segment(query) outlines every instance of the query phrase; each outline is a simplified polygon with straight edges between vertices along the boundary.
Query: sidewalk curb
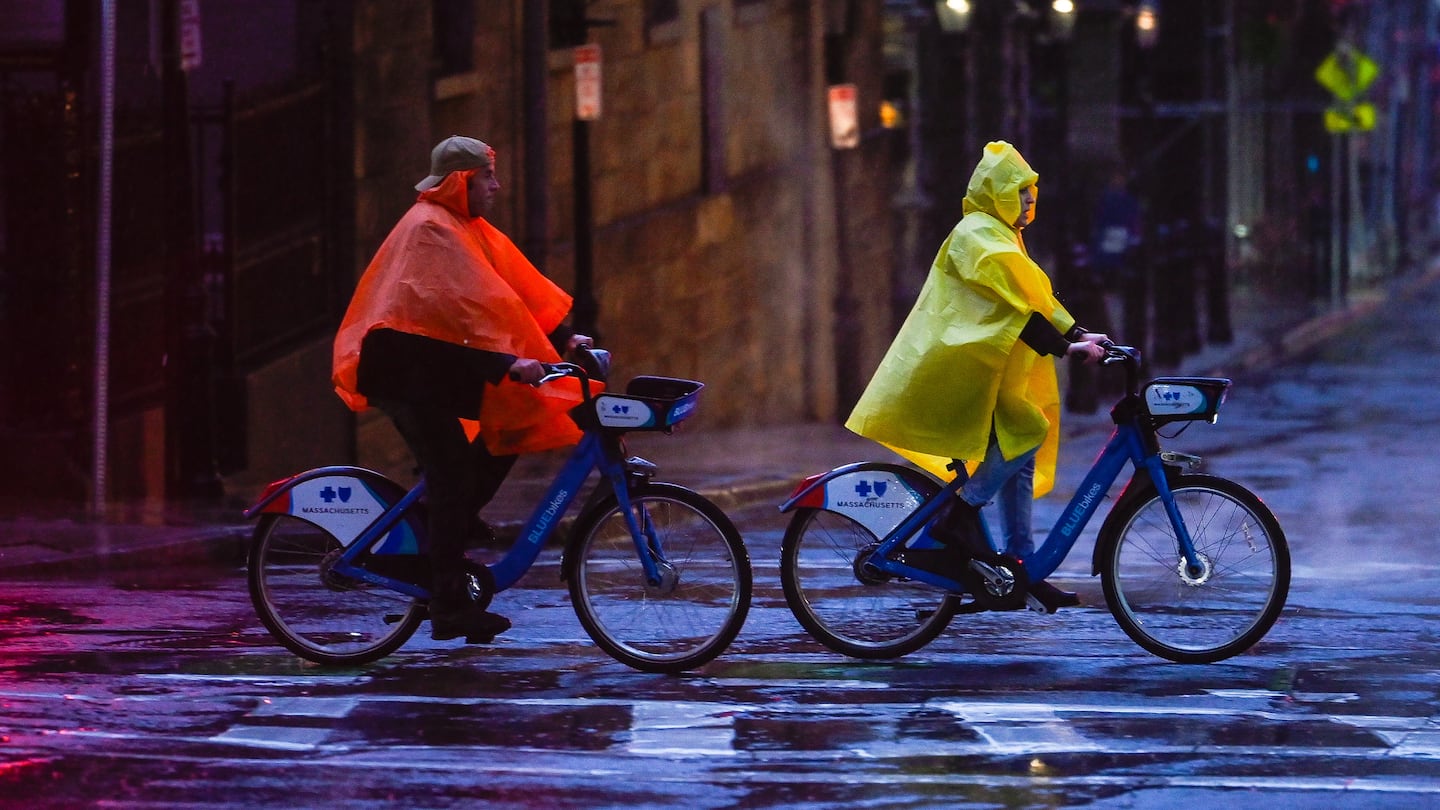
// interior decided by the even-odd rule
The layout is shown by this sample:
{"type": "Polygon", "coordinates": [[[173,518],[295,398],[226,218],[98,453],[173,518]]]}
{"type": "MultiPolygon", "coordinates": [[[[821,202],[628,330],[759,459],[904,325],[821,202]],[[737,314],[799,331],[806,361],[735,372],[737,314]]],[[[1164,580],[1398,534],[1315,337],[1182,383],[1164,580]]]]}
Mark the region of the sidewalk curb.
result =
{"type": "Polygon", "coordinates": [[[1237,370],[1252,370],[1289,361],[1310,350],[1354,324],[1371,316],[1389,304],[1410,297],[1440,280],[1440,261],[1418,275],[1402,277],[1361,294],[1343,306],[1304,321],[1283,333],[1277,340],[1244,353],[1233,363],[1226,364],[1222,370],[1208,372],[1206,376],[1219,376],[1237,370]]]}
{"type": "Polygon", "coordinates": [[[71,524],[54,526],[55,535],[86,536],[89,542],[50,543],[42,541],[28,544],[18,552],[14,549],[0,549],[0,570],[11,575],[40,576],[109,573],[198,564],[237,566],[244,565],[252,526],[242,524],[175,528],[108,524],[100,523],[79,525],[71,524]],[[15,560],[20,555],[31,559],[15,560]]]}

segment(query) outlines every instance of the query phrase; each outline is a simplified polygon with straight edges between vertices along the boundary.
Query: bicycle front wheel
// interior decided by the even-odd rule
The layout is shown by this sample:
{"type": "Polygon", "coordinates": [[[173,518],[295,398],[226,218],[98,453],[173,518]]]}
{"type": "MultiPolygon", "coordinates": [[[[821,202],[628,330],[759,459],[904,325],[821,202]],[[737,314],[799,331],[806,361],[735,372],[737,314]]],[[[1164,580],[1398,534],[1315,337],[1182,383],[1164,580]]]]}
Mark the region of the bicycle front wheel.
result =
{"type": "Polygon", "coordinates": [[[867,571],[863,561],[879,542],[868,529],[845,515],[809,508],[796,511],[782,542],[780,575],[786,599],[794,616],[813,637],[832,650],[860,659],[882,659],[899,657],[919,649],[933,640],[948,626],[961,599],[926,584],[867,571]]]}
{"type": "Polygon", "coordinates": [[[330,533],[310,523],[286,514],[265,515],[256,528],[248,560],[248,583],[252,602],[263,624],[282,645],[300,657],[322,665],[359,665],[382,658],[402,646],[427,616],[426,606],[398,592],[334,574],[329,568],[344,549],[330,533]]]}
{"type": "Polygon", "coordinates": [[[1136,497],[1123,499],[1106,523],[1100,554],[1102,584],[1109,609],[1125,632],[1144,649],[1160,657],[1180,663],[1212,663],[1248,650],[1270,630],[1285,605],[1290,579],[1290,555],[1279,522],[1259,498],[1236,482],[1205,475],[1178,475],[1171,485],[1179,515],[1190,535],[1201,566],[1192,570],[1182,555],[1175,529],[1153,484],[1136,497]]]}
{"type": "Polygon", "coordinates": [[[720,509],[696,492],[671,484],[648,484],[630,491],[632,511],[660,573],[658,582],[647,581],[628,523],[614,496],[581,519],[567,553],[574,556],[567,564],[569,590],[578,619],[595,643],[619,661],[640,671],[670,673],[685,671],[707,663],[723,652],[739,633],[748,612],[752,591],[752,572],[748,552],[738,531],[720,509]]]}

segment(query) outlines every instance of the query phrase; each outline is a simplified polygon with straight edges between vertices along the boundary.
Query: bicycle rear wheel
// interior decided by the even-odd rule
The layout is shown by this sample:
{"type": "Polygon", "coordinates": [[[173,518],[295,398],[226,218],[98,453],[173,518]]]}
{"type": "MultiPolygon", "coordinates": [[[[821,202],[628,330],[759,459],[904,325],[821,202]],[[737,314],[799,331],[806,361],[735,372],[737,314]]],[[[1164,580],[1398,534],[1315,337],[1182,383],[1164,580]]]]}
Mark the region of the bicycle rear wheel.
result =
{"type": "Polygon", "coordinates": [[[426,606],[398,592],[334,574],[329,567],[344,549],[327,531],[291,515],[265,514],[256,528],[248,560],[248,585],[253,604],[264,625],[286,649],[314,663],[330,665],[359,665],[382,658],[403,645],[427,616],[426,606]]]}
{"type": "Polygon", "coordinates": [[[794,616],[813,637],[832,650],[861,659],[881,659],[899,657],[919,649],[932,641],[948,626],[962,600],[923,583],[881,575],[871,576],[857,563],[877,545],[877,538],[866,528],[845,515],[809,508],[796,511],[782,542],[780,575],[786,599],[794,616]]]}
{"type": "Polygon", "coordinates": [[[634,513],[655,554],[661,575],[660,583],[647,583],[628,524],[614,496],[580,519],[567,554],[568,587],[580,623],[597,645],[621,662],[641,671],[671,673],[692,669],[713,660],[734,640],[745,620],[751,600],[752,576],[749,554],[737,530],[721,510],[698,493],[676,485],[654,483],[632,489],[630,496],[634,513]]]}
{"type": "Polygon", "coordinates": [[[1123,630],[1145,650],[1178,663],[1212,663],[1250,649],[1271,628],[1285,605],[1290,579],[1290,555],[1280,524],[1259,498],[1235,482],[1207,475],[1178,475],[1171,484],[1176,506],[1202,563],[1200,570],[1190,570],[1181,554],[1175,530],[1153,485],[1118,504],[1102,531],[1100,558],[1102,583],[1108,607],[1123,630]]]}

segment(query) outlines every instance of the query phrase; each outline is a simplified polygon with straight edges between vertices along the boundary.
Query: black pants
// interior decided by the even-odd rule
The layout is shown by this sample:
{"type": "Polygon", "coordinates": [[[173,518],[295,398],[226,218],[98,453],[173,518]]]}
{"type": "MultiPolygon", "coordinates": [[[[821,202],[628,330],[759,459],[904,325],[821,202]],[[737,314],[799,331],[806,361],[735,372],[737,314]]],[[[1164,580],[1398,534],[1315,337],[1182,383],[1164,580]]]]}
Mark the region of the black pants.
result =
{"type": "Polygon", "coordinates": [[[466,537],[477,514],[495,495],[517,459],[514,455],[492,456],[481,440],[469,441],[458,419],[450,410],[416,403],[387,401],[374,403],[390,417],[414,456],[427,484],[429,552],[437,595],[453,592],[461,577],[466,537]]]}

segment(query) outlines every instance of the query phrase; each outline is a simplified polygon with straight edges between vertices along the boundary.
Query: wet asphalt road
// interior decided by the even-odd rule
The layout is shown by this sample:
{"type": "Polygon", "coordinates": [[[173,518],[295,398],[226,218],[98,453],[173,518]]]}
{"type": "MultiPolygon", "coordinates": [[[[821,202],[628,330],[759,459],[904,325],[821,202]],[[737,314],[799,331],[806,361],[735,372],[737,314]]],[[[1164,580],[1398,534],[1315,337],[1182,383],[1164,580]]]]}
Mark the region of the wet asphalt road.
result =
{"type": "MultiPolygon", "coordinates": [[[[1088,606],[1051,616],[1015,613],[962,616],[932,646],[896,662],[864,663],[827,652],[805,636],[784,605],[775,567],[783,518],[766,506],[734,512],[756,563],[756,602],[739,641],[701,672],[675,677],[634,673],[590,645],[569,607],[551,556],[495,605],[517,624],[493,646],[463,647],[418,636],[394,656],[364,669],[328,670],[303,665],[271,642],[254,617],[239,570],[119,571],[103,580],[7,582],[0,624],[0,806],[191,806],[632,807],[1171,807],[1200,800],[1218,806],[1403,807],[1440,805],[1440,567],[1435,560],[1440,400],[1432,394],[1437,340],[1424,322],[1437,303],[1429,292],[1400,318],[1368,324],[1328,344],[1314,360],[1239,384],[1216,426],[1199,425],[1167,445],[1207,456],[1207,471],[1241,480],[1265,497],[1290,537],[1296,573],[1287,610],[1269,636],[1249,653],[1209,666],[1183,666],[1152,657],[1129,641],[1106,612],[1083,539],[1057,578],[1082,593],[1088,606]]],[[[1036,524],[1044,527],[1062,505],[1059,496],[1037,503],[1036,524]]]]}
{"type": "MultiPolygon", "coordinates": [[[[363,670],[326,670],[302,664],[273,645],[258,627],[236,572],[199,570],[91,583],[32,582],[16,592],[23,607],[9,609],[0,684],[0,805],[73,806],[95,800],[127,807],[224,806],[469,806],[478,798],[495,807],[695,807],[1166,806],[1202,794],[1210,801],[1337,807],[1424,806],[1440,795],[1436,571],[1398,583],[1379,568],[1338,578],[1299,577],[1285,617],[1260,647],[1221,664],[1183,667],[1147,655],[1124,637],[1102,606],[1043,616],[1021,613],[963,617],[935,644],[898,662],[864,664],[826,652],[802,635],[774,585],[773,554],[759,554],[761,587],[747,629],[727,654],[700,672],[678,677],[640,674],[608,659],[585,639],[561,589],[526,587],[501,598],[517,627],[491,647],[459,647],[418,637],[394,656],[363,670]]],[[[1089,602],[1100,605],[1097,585],[1076,581],[1089,602]]],[[[531,573],[543,583],[554,565],[531,573]]]]}

